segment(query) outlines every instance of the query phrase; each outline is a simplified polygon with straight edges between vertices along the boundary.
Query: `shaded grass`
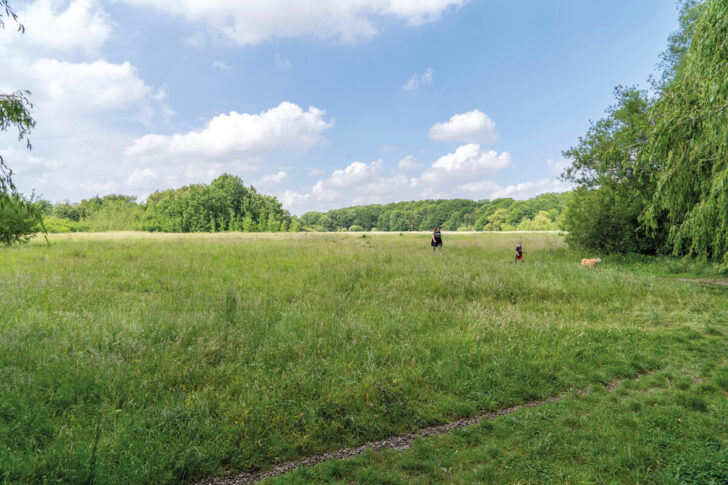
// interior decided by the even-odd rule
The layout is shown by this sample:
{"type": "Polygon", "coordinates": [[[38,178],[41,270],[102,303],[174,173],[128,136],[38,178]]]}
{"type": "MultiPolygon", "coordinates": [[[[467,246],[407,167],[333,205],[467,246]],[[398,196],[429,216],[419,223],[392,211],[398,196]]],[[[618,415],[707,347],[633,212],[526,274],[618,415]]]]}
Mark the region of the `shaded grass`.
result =
{"type": "Polygon", "coordinates": [[[512,265],[513,235],[461,235],[446,237],[443,257],[432,255],[428,237],[409,235],[214,235],[123,235],[54,237],[50,248],[37,245],[0,251],[0,277],[5,282],[0,307],[0,377],[5,384],[0,390],[0,476],[5,482],[34,483],[57,481],[81,483],[88,478],[105,483],[176,483],[227,470],[253,470],[276,462],[409,431],[416,428],[548,396],[669,365],[677,359],[707,353],[706,339],[722,341],[728,310],[724,304],[726,291],[663,278],[605,261],[597,271],[583,271],[578,264],[581,256],[565,248],[558,234],[523,235],[527,264],[512,265]]]}

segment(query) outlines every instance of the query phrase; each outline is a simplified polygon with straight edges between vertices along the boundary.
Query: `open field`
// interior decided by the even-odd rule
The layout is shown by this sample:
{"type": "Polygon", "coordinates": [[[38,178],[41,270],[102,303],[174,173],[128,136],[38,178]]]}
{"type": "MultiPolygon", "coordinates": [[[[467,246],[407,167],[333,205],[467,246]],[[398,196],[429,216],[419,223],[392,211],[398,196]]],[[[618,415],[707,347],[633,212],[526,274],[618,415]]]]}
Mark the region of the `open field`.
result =
{"type": "Polygon", "coordinates": [[[37,241],[26,247],[0,250],[0,478],[5,483],[184,483],[226,471],[257,470],[281,461],[357,444],[488,411],[653,372],[623,384],[614,392],[598,391],[417,443],[405,452],[371,453],[347,462],[330,462],[273,481],[409,482],[549,482],[644,481],[697,475],[693,466],[727,463],[728,287],[679,280],[672,276],[716,278],[716,270],[689,261],[605,256],[598,270],[583,270],[579,264],[582,254],[566,249],[559,234],[446,234],[442,257],[431,254],[428,235],[272,234],[117,234],[52,236],[50,247],[37,241]],[[511,263],[515,238],[524,239],[525,265],[511,263]]]}

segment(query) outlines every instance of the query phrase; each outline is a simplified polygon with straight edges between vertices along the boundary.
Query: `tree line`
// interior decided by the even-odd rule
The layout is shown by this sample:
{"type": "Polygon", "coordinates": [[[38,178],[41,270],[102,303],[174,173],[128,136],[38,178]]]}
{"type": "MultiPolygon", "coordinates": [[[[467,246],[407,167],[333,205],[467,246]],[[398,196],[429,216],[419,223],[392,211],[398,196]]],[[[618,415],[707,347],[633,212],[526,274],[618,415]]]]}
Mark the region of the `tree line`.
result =
{"type": "Polygon", "coordinates": [[[669,39],[667,48],[661,57],[660,70],[652,80],[650,91],[620,86],[615,89],[615,104],[609,108],[603,118],[594,123],[576,145],[563,154],[574,162],[563,174],[563,178],[574,183],[576,190],[564,214],[564,226],[569,233],[567,239],[573,245],[605,252],[665,253],[694,256],[728,265],[728,42],[728,3],[724,0],[684,0],[681,6],[680,27],[669,39]]]}
{"type": "Polygon", "coordinates": [[[90,232],[120,230],[135,230],[157,232],[216,232],[227,231],[264,232],[300,231],[300,223],[286,211],[275,197],[258,193],[254,187],[245,185],[239,177],[224,173],[209,184],[194,184],[175,189],[154,192],[143,202],[138,202],[135,196],[115,195],[98,196],[75,203],[65,202],[54,204],[41,199],[32,203],[43,214],[46,227],[49,232],[90,232]]]}
{"type": "MultiPolygon", "coordinates": [[[[245,185],[239,177],[225,173],[208,184],[196,184],[153,193],[143,202],[138,202],[136,197],[116,194],[95,197],[74,203],[62,202],[54,204],[43,199],[32,201],[32,205],[42,216],[48,232],[95,232],[129,230],[160,232],[211,232],[232,231],[255,232],[342,231],[403,231],[432,230],[437,224],[445,230],[554,230],[561,227],[563,210],[570,198],[570,194],[544,194],[532,199],[521,201],[507,198],[490,201],[474,201],[465,199],[412,201],[380,205],[357,206],[323,212],[309,212],[300,217],[290,215],[276,198],[258,193],[254,187],[245,185]]],[[[19,208],[8,207],[0,225],[5,225],[13,221],[16,233],[19,226],[26,225],[25,232],[30,234],[39,230],[38,221],[19,208]]]]}
{"type": "Polygon", "coordinates": [[[544,194],[528,200],[517,201],[511,198],[476,201],[465,199],[409,201],[382,205],[376,204],[351,207],[321,212],[309,212],[301,216],[301,224],[306,228],[321,231],[368,231],[372,230],[385,231],[429,231],[438,226],[447,231],[466,230],[486,231],[519,230],[556,230],[561,228],[563,211],[570,198],[569,192],[562,194],[544,194]]]}

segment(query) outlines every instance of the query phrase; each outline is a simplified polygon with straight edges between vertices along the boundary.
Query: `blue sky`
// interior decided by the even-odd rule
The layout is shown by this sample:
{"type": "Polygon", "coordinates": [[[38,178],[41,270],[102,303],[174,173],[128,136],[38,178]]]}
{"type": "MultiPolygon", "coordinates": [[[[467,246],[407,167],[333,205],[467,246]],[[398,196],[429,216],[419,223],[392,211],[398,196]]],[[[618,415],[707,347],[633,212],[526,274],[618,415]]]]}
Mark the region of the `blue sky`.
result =
{"type": "Polygon", "coordinates": [[[223,172],[234,173],[263,192],[276,195],[293,214],[357,204],[440,197],[492,198],[506,196],[521,198],[569,188],[556,177],[568,162],[560,157],[612,101],[614,85],[646,84],[670,33],[677,28],[677,5],[665,0],[556,1],[432,0],[321,0],[317,2],[226,0],[203,2],[192,0],[38,0],[13,3],[28,31],[22,36],[11,27],[0,33],[0,92],[30,88],[38,123],[29,153],[9,134],[0,135],[0,151],[14,170],[20,190],[54,200],[77,200],[98,194],[123,193],[144,197],[155,190],[208,181],[223,172]]]}

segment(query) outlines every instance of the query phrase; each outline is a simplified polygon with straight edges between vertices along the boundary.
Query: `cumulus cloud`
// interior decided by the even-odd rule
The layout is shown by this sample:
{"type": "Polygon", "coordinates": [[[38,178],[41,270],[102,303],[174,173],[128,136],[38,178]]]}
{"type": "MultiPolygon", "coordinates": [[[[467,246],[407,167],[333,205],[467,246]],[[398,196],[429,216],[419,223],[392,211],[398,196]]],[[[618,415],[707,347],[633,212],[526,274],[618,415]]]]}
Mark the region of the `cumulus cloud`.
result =
{"type": "Polygon", "coordinates": [[[149,134],[137,139],[126,149],[125,154],[131,157],[171,157],[221,159],[243,156],[252,156],[277,148],[307,149],[314,145],[326,143],[322,133],[334,125],[323,119],[324,111],[311,106],[306,111],[291,102],[283,102],[277,106],[258,114],[238,113],[234,111],[228,114],[221,114],[212,119],[204,129],[183,134],[165,135],[149,134]]]}
{"type": "Polygon", "coordinates": [[[405,90],[414,90],[418,88],[422,85],[432,85],[433,81],[433,72],[432,68],[428,68],[423,74],[414,73],[402,87],[405,90]]]}
{"type": "Polygon", "coordinates": [[[276,38],[296,38],[306,36],[316,36],[322,38],[336,38],[350,43],[370,39],[378,33],[377,23],[382,19],[391,18],[402,19],[412,26],[436,20],[448,9],[457,9],[469,0],[320,0],[313,2],[282,0],[217,0],[213,2],[200,2],[196,0],[122,0],[131,5],[154,8],[169,15],[182,17],[193,24],[204,24],[216,34],[240,45],[249,45],[276,38]]]}
{"type": "MultiPolygon", "coordinates": [[[[15,179],[21,190],[28,192],[33,189],[50,199],[87,197],[99,192],[132,188],[124,182],[140,183],[141,172],[128,179],[135,167],[123,167],[119,155],[130,142],[129,126],[158,124],[167,120],[171,113],[164,103],[164,91],[147,84],[130,62],[114,63],[100,58],[99,51],[110,37],[113,24],[97,0],[37,0],[28,3],[19,13],[27,32],[22,36],[12,29],[0,30],[0,92],[28,89],[32,92],[33,116],[37,123],[32,135],[34,149],[32,154],[19,150],[4,149],[2,153],[16,173],[15,179]]],[[[0,133],[0,146],[15,147],[17,142],[0,133]]]]}
{"type": "Polygon", "coordinates": [[[572,189],[571,185],[565,182],[555,179],[544,179],[537,181],[530,181],[504,187],[494,190],[489,198],[496,198],[509,197],[521,200],[531,198],[543,193],[552,192],[564,192],[572,189]]]}
{"type": "Polygon", "coordinates": [[[400,172],[388,176],[380,159],[370,163],[354,162],[343,169],[334,170],[330,175],[317,181],[308,193],[286,191],[280,196],[283,206],[297,214],[310,210],[323,210],[351,205],[431,198],[465,197],[478,199],[485,198],[504,188],[487,178],[510,164],[510,155],[506,152],[499,154],[493,151],[484,150],[478,145],[463,145],[454,152],[441,157],[416,176],[408,176],[401,172],[422,167],[410,156],[403,158],[398,165],[400,172]]]}
{"type": "Polygon", "coordinates": [[[40,133],[60,128],[68,135],[68,127],[73,125],[77,133],[80,124],[91,124],[88,115],[114,111],[136,111],[135,115],[149,110],[150,106],[158,107],[163,97],[163,90],[154,91],[139,75],[136,68],[128,62],[118,64],[99,59],[77,62],[84,55],[94,57],[96,52],[111,34],[111,21],[96,0],[38,0],[29,4],[19,14],[26,25],[26,34],[20,35],[10,29],[0,31],[0,91],[13,91],[19,89],[30,89],[35,107],[34,113],[40,133]],[[72,56],[73,61],[64,60],[63,56],[72,56]]]}
{"type": "Polygon", "coordinates": [[[405,172],[417,169],[423,167],[423,164],[416,163],[415,157],[411,155],[407,155],[398,162],[398,170],[405,172]]]}
{"type": "Polygon", "coordinates": [[[96,54],[101,46],[109,37],[111,33],[111,24],[108,16],[95,0],[74,0],[67,2],[60,0],[39,0],[29,4],[17,13],[26,27],[26,31],[22,38],[10,29],[6,32],[0,31],[0,45],[22,45],[26,48],[31,47],[44,51],[69,52],[81,51],[87,54],[96,54]]]}
{"type": "Polygon", "coordinates": [[[286,172],[282,170],[278,171],[278,172],[266,175],[256,181],[253,182],[253,186],[259,189],[264,190],[276,190],[287,180],[288,176],[286,172]]]}
{"type": "Polygon", "coordinates": [[[61,104],[87,111],[104,111],[125,109],[152,94],[153,89],[144,82],[138,75],[135,68],[128,62],[121,64],[114,64],[101,60],[90,63],[72,63],[51,59],[39,59],[29,66],[28,72],[32,78],[28,82],[37,86],[34,92],[43,101],[61,104]]]}
{"type": "Polygon", "coordinates": [[[319,179],[309,191],[299,192],[288,190],[277,193],[284,207],[294,213],[299,214],[313,210],[323,211],[335,208],[363,204],[386,203],[409,200],[448,198],[491,199],[506,197],[525,199],[547,192],[563,192],[571,189],[570,185],[556,179],[546,179],[525,182],[513,185],[503,185],[491,179],[493,175],[511,165],[511,156],[506,152],[501,153],[482,149],[478,144],[462,145],[452,153],[445,154],[414,176],[403,173],[405,168],[412,170],[422,167],[410,156],[404,157],[398,164],[399,171],[392,172],[385,170],[382,160],[376,160],[369,163],[354,162],[342,169],[333,170],[328,176],[319,179]]]}
{"type": "Polygon", "coordinates": [[[437,123],[429,130],[428,134],[429,138],[433,140],[462,142],[473,143],[489,143],[495,140],[495,124],[487,115],[476,109],[465,113],[453,115],[447,122],[441,123],[437,123]]]}
{"type": "MultiPolygon", "coordinates": [[[[89,143],[100,143],[105,136],[101,136],[102,131],[109,135],[114,120],[132,121],[143,124],[151,124],[168,119],[169,112],[164,103],[162,91],[156,90],[142,79],[134,66],[127,62],[116,64],[102,60],[76,63],[55,59],[28,59],[23,56],[0,56],[0,92],[8,92],[20,89],[29,89],[32,93],[33,113],[37,126],[33,133],[33,139],[36,145],[41,146],[44,140],[56,140],[60,138],[64,141],[84,139],[83,145],[77,141],[75,150],[89,143]]],[[[63,143],[53,141],[57,148],[63,143]]]]}
{"type": "MultiPolygon", "coordinates": [[[[285,207],[297,208],[308,207],[313,207],[322,209],[351,204],[353,205],[371,202],[378,199],[377,194],[384,187],[387,193],[392,190],[394,178],[383,177],[384,171],[382,160],[380,159],[367,164],[357,161],[350,164],[343,169],[334,170],[328,177],[318,180],[312,188],[310,193],[301,194],[288,190],[281,195],[281,201],[285,207]]],[[[398,182],[406,181],[407,177],[397,178],[398,182]]]]}
{"type": "Polygon", "coordinates": [[[509,165],[511,160],[510,154],[506,152],[499,154],[492,150],[486,151],[476,144],[469,144],[458,147],[455,152],[442,156],[428,169],[422,173],[422,179],[430,183],[453,184],[462,184],[473,180],[490,176],[509,165]]]}

